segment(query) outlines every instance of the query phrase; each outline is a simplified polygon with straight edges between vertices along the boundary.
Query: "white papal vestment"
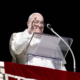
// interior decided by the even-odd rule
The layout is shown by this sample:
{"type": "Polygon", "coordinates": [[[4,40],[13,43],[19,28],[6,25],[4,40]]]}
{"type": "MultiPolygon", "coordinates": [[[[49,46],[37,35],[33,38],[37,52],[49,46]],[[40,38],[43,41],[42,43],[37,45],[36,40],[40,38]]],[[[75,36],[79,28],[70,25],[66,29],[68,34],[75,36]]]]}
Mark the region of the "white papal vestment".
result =
{"type": "MultiPolygon", "coordinates": [[[[33,52],[36,47],[37,43],[41,42],[40,41],[40,38],[33,38],[33,40],[30,44],[29,48],[27,49],[28,44],[33,34],[29,34],[27,31],[27,29],[26,29],[22,32],[14,33],[11,35],[10,42],[10,52],[12,56],[12,62],[22,64],[27,64],[32,65],[45,67],[50,68],[56,69],[54,62],[49,59],[47,59],[39,57],[31,57],[28,61],[27,63],[27,54],[29,53],[33,53],[33,52]],[[26,54],[25,52],[26,50],[26,54]]],[[[62,60],[62,65],[61,70],[66,70],[65,66],[63,65],[67,63],[66,62],[65,59],[63,62],[62,60]]]]}

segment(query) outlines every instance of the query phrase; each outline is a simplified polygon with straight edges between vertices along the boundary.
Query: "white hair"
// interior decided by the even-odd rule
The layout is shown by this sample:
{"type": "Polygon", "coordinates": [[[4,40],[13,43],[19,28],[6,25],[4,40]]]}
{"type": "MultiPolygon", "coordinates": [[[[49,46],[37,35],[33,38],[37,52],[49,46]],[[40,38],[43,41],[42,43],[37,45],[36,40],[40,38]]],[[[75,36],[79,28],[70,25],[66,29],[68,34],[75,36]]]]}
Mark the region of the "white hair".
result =
{"type": "Polygon", "coordinates": [[[41,13],[35,12],[33,13],[29,16],[28,21],[32,18],[33,15],[38,14],[43,15],[41,13]]]}

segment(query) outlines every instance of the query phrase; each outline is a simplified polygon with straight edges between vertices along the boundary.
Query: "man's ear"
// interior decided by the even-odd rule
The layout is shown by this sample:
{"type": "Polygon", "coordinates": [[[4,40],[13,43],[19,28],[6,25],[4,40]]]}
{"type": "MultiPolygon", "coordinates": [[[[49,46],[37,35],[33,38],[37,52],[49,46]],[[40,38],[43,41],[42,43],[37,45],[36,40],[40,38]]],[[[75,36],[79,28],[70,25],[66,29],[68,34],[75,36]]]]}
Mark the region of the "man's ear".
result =
{"type": "Polygon", "coordinates": [[[27,27],[29,27],[29,22],[25,23],[27,24],[27,27]]]}

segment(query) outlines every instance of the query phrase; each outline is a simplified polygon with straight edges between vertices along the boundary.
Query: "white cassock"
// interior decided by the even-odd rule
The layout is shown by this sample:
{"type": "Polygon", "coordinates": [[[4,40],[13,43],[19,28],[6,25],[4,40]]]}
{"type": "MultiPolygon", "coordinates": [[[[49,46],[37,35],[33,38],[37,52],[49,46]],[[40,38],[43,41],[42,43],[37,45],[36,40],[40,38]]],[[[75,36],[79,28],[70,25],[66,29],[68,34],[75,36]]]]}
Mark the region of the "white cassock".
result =
{"type": "MultiPolygon", "coordinates": [[[[26,29],[22,32],[14,33],[11,35],[10,42],[10,47],[9,45],[11,56],[12,54],[12,62],[22,64],[32,65],[44,67],[55,69],[57,69],[55,65],[55,61],[52,61],[52,60],[40,57],[30,57],[28,61],[27,63],[28,56],[27,58],[27,55],[29,53],[33,53],[35,49],[37,44],[40,42],[40,38],[33,38],[32,43],[31,41],[29,48],[28,46],[28,50],[27,47],[29,42],[33,34],[29,34],[27,31],[27,29],[26,29]],[[26,50],[26,54],[25,52],[26,50]]],[[[64,65],[66,64],[66,63],[65,59],[63,62],[62,60],[62,65],[60,69],[61,70],[65,70],[66,72],[66,69],[64,65]]],[[[58,66],[60,66],[59,64],[58,66]]]]}

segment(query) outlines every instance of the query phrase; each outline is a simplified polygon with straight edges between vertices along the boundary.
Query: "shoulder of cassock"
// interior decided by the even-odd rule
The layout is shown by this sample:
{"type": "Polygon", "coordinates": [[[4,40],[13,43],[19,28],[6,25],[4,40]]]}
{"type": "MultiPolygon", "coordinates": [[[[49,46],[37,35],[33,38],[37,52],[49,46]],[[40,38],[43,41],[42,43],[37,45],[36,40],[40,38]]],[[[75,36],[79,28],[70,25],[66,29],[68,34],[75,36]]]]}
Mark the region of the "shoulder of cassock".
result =
{"type": "Polygon", "coordinates": [[[9,50],[12,56],[12,62],[15,62],[16,64],[16,56],[11,48],[12,44],[12,42],[16,37],[17,36],[21,34],[23,32],[19,32],[17,33],[12,33],[10,38],[9,45],[9,50]]]}
{"type": "MultiPolygon", "coordinates": [[[[23,32],[25,32],[25,30],[21,32],[18,32],[12,33],[10,38],[9,45],[9,50],[13,58],[12,57],[12,62],[16,62],[16,55],[15,55],[13,50],[11,49],[12,43],[12,41],[19,37],[23,32]]],[[[25,34],[26,34],[27,33],[25,33],[25,34]]]]}

